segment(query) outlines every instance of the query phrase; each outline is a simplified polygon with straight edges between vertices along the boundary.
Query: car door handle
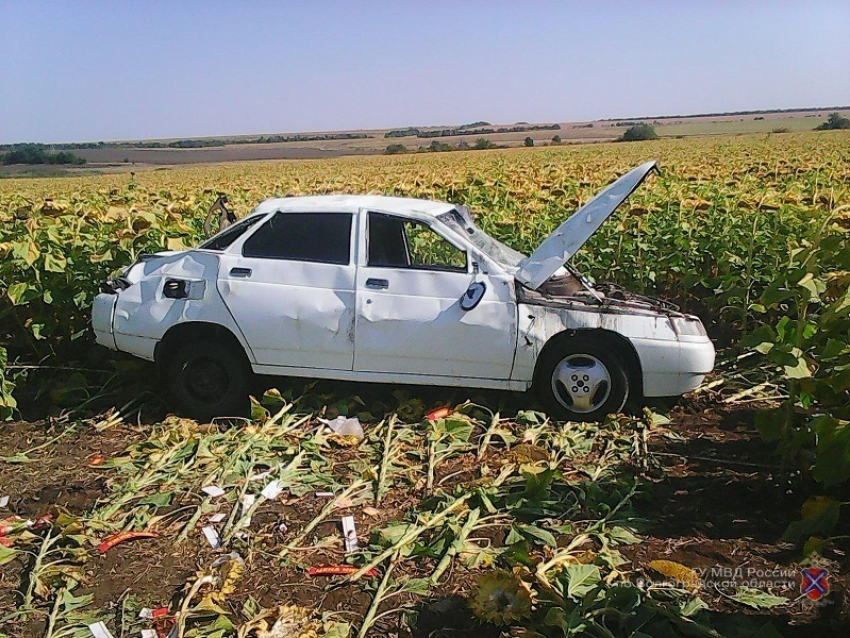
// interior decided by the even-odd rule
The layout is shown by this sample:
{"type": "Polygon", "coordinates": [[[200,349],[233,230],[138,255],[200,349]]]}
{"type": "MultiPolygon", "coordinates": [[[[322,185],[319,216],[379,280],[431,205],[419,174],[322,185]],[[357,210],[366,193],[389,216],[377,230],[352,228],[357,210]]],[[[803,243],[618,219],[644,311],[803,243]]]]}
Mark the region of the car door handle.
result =
{"type": "Polygon", "coordinates": [[[373,289],[388,289],[389,285],[389,281],[385,279],[380,279],[370,278],[366,280],[366,287],[373,289]]]}
{"type": "Polygon", "coordinates": [[[234,267],[229,271],[230,277],[249,278],[253,271],[249,268],[244,268],[234,267]]]}

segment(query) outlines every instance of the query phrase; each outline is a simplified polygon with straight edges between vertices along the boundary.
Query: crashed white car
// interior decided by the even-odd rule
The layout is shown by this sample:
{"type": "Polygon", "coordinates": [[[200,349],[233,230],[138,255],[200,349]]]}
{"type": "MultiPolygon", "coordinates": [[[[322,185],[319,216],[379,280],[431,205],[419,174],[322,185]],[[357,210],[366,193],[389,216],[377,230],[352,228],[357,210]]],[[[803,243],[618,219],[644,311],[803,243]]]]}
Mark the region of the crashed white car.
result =
{"type": "Polygon", "coordinates": [[[713,366],[715,351],[700,320],[668,303],[624,291],[613,285],[592,284],[567,263],[573,255],[655,167],[650,161],[622,176],[564,222],[529,258],[517,252],[476,228],[466,207],[441,202],[376,196],[314,196],[265,200],[249,215],[192,250],[145,255],[108,283],[93,305],[93,325],[98,344],[160,363],[176,407],[199,418],[244,412],[251,373],[375,382],[475,387],[522,391],[534,386],[550,414],[561,419],[596,420],[621,410],[630,398],[678,396],[697,387],[713,366]]]}

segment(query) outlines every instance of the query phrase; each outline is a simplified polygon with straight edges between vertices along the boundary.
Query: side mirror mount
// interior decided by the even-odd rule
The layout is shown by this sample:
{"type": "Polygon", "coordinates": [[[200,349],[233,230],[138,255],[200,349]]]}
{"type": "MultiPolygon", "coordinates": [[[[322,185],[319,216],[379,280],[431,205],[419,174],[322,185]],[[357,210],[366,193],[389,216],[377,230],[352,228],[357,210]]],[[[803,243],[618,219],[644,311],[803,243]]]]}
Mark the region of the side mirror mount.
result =
{"type": "Polygon", "coordinates": [[[483,282],[476,281],[472,283],[464,294],[460,301],[461,310],[469,311],[475,308],[481,301],[486,291],[486,283],[483,282]]]}

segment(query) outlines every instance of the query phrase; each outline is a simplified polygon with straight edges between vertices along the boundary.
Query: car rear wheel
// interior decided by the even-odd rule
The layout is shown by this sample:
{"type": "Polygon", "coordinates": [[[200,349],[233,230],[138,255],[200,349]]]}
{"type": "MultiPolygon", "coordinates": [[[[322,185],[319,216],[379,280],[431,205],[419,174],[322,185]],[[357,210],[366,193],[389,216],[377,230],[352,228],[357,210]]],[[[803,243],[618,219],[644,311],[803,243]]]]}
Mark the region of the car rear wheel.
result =
{"type": "Polygon", "coordinates": [[[544,352],[538,364],[535,387],[549,414],[558,419],[576,421],[600,421],[609,414],[621,412],[629,398],[629,381],[625,366],[611,347],[592,338],[573,338],[556,345],[544,352]]]}
{"type": "Polygon", "coordinates": [[[206,341],[184,343],[169,359],[166,371],[168,388],[176,407],[185,415],[204,422],[218,416],[245,416],[249,410],[248,389],[250,370],[244,355],[233,348],[206,341]]]}

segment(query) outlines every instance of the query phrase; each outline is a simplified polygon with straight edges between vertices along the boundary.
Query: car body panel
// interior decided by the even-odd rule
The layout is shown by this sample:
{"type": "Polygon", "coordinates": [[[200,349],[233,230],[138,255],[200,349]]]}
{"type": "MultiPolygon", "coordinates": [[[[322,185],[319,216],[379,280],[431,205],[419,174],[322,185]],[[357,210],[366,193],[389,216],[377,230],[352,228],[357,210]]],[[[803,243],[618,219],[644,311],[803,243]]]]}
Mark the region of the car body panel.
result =
{"type": "Polygon", "coordinates": [[[180,323],[191,322],[202,322],[220,325],[231,331],[244,347],[250,360],[255,361],[250,346],[219,295],[216,285],[219,265],[219,254],[200,250],[191,250],[150,256],[132,266],[126,276],[132,285],[118,293],[114,306],[113,332],[116,349],[153,361],[156,346],[169,328],[180,323]],[[169,278],[188,282],[189,297],[182,299],[167,298],[162,288],[169,278]]]}
{"type": "Polygon", "coordinates": [[[594,305],[565,307],[520,303],[519,324],[520,335],[514,367],[513,378],[517,380],[533,378],[536,362],[544,346],[556,335],[581,331],[599,331],[626,338],[637,356],[642,376],[643,396],[648,397],[662,397],[679,395],[698,387],[704,376],[712,370],[715,354],[713,344],[707,336],[696,336],[684,342],[678,335],[668,314],[619,308],[604,308],[594,305]]]}
{"type": "Polygon", "coordinates": [[[357,296],[357,316],[354,369],[360,372],[409,374],[413,372],[441,377],[480,378],[506,380],[510,378],[516,342],[516,306],[513,294],[513,277],[501,273],[487,274],[473,272],[473,265],[481,261],[477,254],[449,229],[421,211],[400,215],[397,210],[369,208],[361,209],[358,237],[362,238],[358,253],[357,296]],[[452,245],[466,253],[467,272],[453,272],[367,265],[368,213],[385,214],[423,222],[452,245]],[[486,290],[478,306],[472,312],[465,312],[460,305],[461,298],[475,281],[485,282],[486,290]],[[368,282],[376,280],[387,283],[386,289],[369,288],[368,282]]]}
{"type": "Polygon", "coordinates": [[[532,289],[537,289],[563,266],[599,228],[604,222],[640,184],[657,164],[654,160],[633,169],[605,188],[558,227],[535,251],[532,255],[521,262],[516,276],[517,280],[532,289]]]}
{"type": "Polygon", "coordinates": [[[225,254],[220,257],[221,263],[217,284],[219,293],[251,346],[256,363],[263,365],[280,365],[351,370],[354,358],[355,266],[248,258],[235,254],[225,254]],[[236,276],[240,270],[251,270],[250,279],[236,276]]]}

